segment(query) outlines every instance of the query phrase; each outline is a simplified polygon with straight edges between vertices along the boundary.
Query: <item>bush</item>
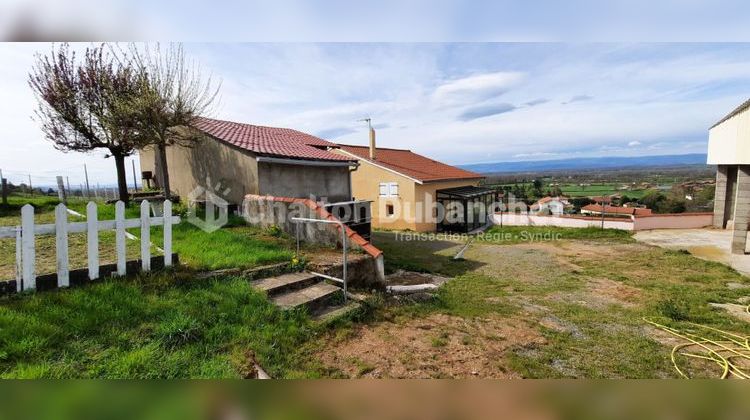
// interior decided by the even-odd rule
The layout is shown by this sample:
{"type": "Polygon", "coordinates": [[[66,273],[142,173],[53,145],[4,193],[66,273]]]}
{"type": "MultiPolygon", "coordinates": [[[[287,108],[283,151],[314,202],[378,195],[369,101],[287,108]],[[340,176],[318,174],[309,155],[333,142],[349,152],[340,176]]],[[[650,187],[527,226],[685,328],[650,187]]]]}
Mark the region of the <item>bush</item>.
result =
{"type": "Polygon", "coordinates": [[[271,225],[266,229],[266,233],[270,236],[277,237],[281,237],[283,233],[282,229],[277,225],[271,225]]]}
{"type": "Polygon", "coordinates": [[[689,305],[683,300],[679,300],[672,298],[657,303],[656,308],[659,313],[666,317],[676,321],[683,321],[689,319],[689,305]]]}

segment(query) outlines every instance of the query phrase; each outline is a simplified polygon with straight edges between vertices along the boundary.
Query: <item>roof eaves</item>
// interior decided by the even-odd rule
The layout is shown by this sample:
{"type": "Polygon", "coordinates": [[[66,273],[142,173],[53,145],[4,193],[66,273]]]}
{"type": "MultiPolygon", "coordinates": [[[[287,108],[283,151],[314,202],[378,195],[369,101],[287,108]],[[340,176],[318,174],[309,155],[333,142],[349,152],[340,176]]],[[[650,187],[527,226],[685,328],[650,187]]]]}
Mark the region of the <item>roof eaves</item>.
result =
{"type": "Polygon", "coordinates": [[[724,117],[709,128],[712,129],[730,119],[735,116],[739,114],[750,107],[750,98],[744,102],[737,107],[724,117]]]}

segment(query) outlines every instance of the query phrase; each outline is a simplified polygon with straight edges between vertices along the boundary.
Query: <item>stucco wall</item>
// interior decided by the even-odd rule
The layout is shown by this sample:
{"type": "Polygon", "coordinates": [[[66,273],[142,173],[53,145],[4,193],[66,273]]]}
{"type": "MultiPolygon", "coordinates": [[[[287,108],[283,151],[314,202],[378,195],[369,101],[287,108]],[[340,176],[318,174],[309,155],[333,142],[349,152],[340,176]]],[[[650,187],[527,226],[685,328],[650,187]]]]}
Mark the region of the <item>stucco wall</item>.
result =
{"type": "MultiPolygon", "coordinates": [[[[206,186],[207,175],[213,187],[220,183],[219,191],[223,198],[232,204],[241,204],[245,194],[258,194],[258,166],[255,157],[249,152],[238,149],[216,140],[205,137],[193,147],[171,146],[167,147],[167,159],[170,176],[170,188],[184,200],[197,186],[206,186]]],[[[152,171],[156,178],[154,151],[150,148],[139,152],[142,171],[152,171]]]]}
{"type": "Polygon", "coordinates": [[[406,205],[414,202],[415,186],[414,181],[401,175],[370,164],[361,159],[358,169],[351,174],[352,195],[357,200],[372,200],[371,213],[373,228],[401,230],[414,229],[414,222],[413,206],[406,205]],[[380,182],[394,182],[398,184],[398,197],[380,197],[379,188],[380,182]],[[392,204],[396,213],[392,216],[386,216],[386,208],[387,204],[392,204]]]}
{"type": "Polygon", "coordinates": [[[711,226],[713,222],[713,213],[684,213],[680,214],[666,214],[646,216],[639,216],[635,218],[634,230],[640,230],[663,229],[686,229],[701,228],[711,226]]]}
{"type": "Polygon", "coordinates": [[[349,168],[340,166],[330,167],[299,165],[292,165],[264,162],[258,162],[259,184],[259,194],[298,198],[310,198],[312,193],[317,201],[325,197],[330,202],[350,201],[352,195],[350,189],[349,168]]]}
{"type": "MultiPolygon", "coordinates": [[[[205,137],[193,147],[173,146],[167,147],[167,158],[170,175],[170,188],[184,199],[198,186],[206,186],[207,175],[213,187],[219,184],[221,188],[213,188],[231,204],[241,204],[246,194],[269,194],[277,196],[309,198],[311,194],[317,197],[326,197],[333,202],[350,200],[349,169],[345,167],[325,167],[258,162],[254,153],[205,137]]],[[[156,177],[154,152],[151,147],[139,152],[142,171],[152,171],[156,177]]]]}
{"type": "Polygon", "coordinates": [[[723,123],[709,130],[708,155],[707,164],[750,164],[750,109],[746,109],[723,123]]]}
{"type": "MultiPolygon", "coordinates": [[[[502,216],[498,214],[494,214],[492,218],[495,225],[500,225],[502,217],[502,224],[509,226],[552,226],[561,227],[580,228],[592,226],[597,227],[602,227],[601,218],[593,217],[564,217],[544,216],[529,214],[503,213],[502,216]]],[[[634,230],[634,223],[629,219],[621,219],[605,218],[604,227],[612,229],[630,230],[634,230]]]]}
{"type": "MultiPolygon", "coordinates": [[[[372,164],[364,160],[360,160],[360,167],[352,173],[352,196],[357,199],[372,201],[372,227],[378,229],[401,230],[409,230],[427,232],[436,230],[436,224],[430,204],[435,202],[435,190],[440,189],[478,184],[478,180],[440,182],[419,184],[412,179],[405,176],[372,164]],[[384,182],[394,182],[398,184],[399,193],[398,197],[380,197],[379,185],[384,182]],[[386,206],[390,204],[394,205],[395,214],[390,217],[386,215],[386,206]],[[427,201],[426,194],[431,194],[431,199],[427,201]],[[417,216],[421,213],[421,217],[417,216]]],[[[334,151],[341,154],[347,155],[339,151],[334,151]]]]}

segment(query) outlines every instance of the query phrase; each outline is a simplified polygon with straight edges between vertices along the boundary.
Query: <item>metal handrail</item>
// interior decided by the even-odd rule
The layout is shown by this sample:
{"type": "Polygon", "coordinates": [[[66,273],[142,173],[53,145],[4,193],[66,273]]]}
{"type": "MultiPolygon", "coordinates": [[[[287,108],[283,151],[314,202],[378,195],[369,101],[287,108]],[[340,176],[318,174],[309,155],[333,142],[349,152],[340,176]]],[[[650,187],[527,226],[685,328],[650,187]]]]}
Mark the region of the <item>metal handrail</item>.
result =
{"type": "Polygon", "coordinates": [[[342,279],[330,276],[318,275],[325,278],[343,283],[343,287],[344,303],[346,303],[347,297],[347,241],[345,224],[339,220],[329,220],[308,218],[294,217],[290,220],[296,223],[296,255],[298,259],[300,255],[300,237],[299,224],[303,222],[313,223],[336,224],[340,226],[342,235],[343,261],[343,268],[342,279]]]}

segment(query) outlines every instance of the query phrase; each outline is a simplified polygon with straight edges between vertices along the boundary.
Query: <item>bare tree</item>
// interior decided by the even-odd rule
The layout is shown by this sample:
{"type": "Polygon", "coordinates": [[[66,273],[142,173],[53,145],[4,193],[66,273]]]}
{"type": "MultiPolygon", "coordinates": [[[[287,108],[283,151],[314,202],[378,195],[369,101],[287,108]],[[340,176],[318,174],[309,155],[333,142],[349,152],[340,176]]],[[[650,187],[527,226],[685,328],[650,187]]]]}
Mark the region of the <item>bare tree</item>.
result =
{"type": "Polygon", "coordinates": [[[57,49],[53,48],[48,56],[39,54],[29,76],[29,84],[39,101],[36,115],[45,136],[59,150],[66,152],[87,152],[102,148],[106,149],[115,160],[120,200],[127,202],[129,198],[126,184],[125,157],[133,153],[148,142],[147,134],[139,127],[138,117],[149,87],[145,73],[117,58],[106,44],[87,48],[82,60],[78,60],[68,44],[64,44],[57,49]]]}
{"type": "Polygon", "coordinates": [[[155,155],[155,164],[157,181],[168,199],[171,195],[168,165],[166,151],[168,146],[176,145],[184,147],[191,147],[200,139],[195,130],[189,129],[195,122],[198,117],[207,115],[217,100],[221,84],[210,77],[204,78],[200,68],[195,62],[187,61],[182,44],[172,43],[165,48],[158,44],[153,47],[131,44],[129,54],[148,75],[150,90],[148,105],[143,110],[142,125],[151,134],[155,155]]]}

